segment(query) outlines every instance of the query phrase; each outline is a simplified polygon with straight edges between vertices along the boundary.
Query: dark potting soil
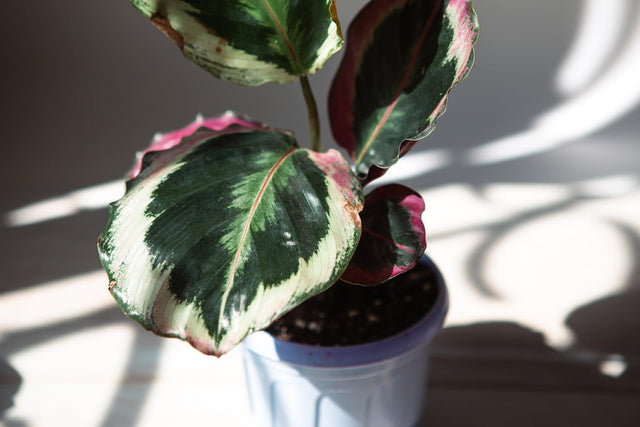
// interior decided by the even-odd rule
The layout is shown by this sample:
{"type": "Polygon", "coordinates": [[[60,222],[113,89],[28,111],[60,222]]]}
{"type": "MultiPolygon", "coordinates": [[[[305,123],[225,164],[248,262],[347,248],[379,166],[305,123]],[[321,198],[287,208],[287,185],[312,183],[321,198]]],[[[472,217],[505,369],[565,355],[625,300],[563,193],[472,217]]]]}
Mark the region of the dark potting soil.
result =
{"type": "Polygon", "coordinates": [[[434,273],[426,266],[419,263],[410,271],[400,275],[378,286],[369,287],[354,285],[340,281],[324,292],[311,298],[299,306],[284,315],[270,326],[267,331],[279,339],[305,344],[323,346],[337,346],[361,344],[389,337],[410,327],[423,317],[433,304],[437,295],[434,273]]]}

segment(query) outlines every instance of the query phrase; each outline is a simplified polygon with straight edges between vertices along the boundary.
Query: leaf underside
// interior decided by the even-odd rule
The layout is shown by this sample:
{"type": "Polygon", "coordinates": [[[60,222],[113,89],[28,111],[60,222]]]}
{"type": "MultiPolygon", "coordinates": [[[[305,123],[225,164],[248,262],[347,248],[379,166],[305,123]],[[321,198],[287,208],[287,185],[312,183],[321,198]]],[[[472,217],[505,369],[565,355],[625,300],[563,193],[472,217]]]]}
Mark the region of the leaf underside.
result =
{"type": "Polygon", "coordinates": [[[356,171],[361,178],[365,178],[372,167],[388,168],[417,141],[423,139],[433,130],[437,119],[445,110],[448,91],[466,77],[473,63],[473,49],[478,33],[477,17],[469,0],[373,0],[356,16],[349,29],[345,55],[331,87],[329,105],[332,132],[336,141],[348,151],[356,163],[356,171]]]}
{"type": "Polygon", "coordinates": [[[425,230],[421,217],[425,207],[424,202],[419,194],[408,188],[398,184],[390,184],[376,189],[366,196],[364,208],[360,215],[362,220],[362,235],[355,252],[341,279],[354,284],[371,285],[377,285],[414,267],[426,247],[425,230]]]}
{"type": "Polygon", "coordinates": [[[111,292],[125,313],[156,334],[184,339],[204,353],[220,355],[228,351],[251,332],[268,326],[275,318],[334,283],[346,267],[360,236],[359,211],[362,205],[361,188],[346,162],[337,151],[318,153],[298,148],[292,136],[285,132],[232,127],[221,132],[202,128],[169,150],[149,153],[145,156],[141,173],[128,183],[125,196],[110,206],[110,220],[99,241],[101,260],[109,275],[111,292]]]}
{"type": "Polygon", "coordinates": [[[295,80],[302,74],[313,73],[334,53],[341,48],[342,38],[334,0],[130,0],[151,22],[176,43],[186,57],[219,78],[238,84],[252,86],[270,82],[283,83],[295,80]]]}

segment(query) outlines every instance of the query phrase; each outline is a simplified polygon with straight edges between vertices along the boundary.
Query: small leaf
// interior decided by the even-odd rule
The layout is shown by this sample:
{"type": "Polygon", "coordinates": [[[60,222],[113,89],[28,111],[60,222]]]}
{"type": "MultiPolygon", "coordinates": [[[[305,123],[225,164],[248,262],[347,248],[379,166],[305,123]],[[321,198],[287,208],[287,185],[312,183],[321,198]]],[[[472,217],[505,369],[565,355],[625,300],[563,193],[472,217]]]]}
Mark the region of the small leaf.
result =
{"type": "Polygon", "coordinates": [[[109,275],[111,292],[126,314],[159,335],[179,337],[205,353],[219,355],[228,351],[252,331],[264,328],[280,315],[334,283],[346,267],[360,236],[361,187],[345,159],[335,149],[322,154],[299,148],[289,132],[231,127],[221,131],[202,128],[170,149],[146,154],[140,174],[128,183],[126,195],[110,206],[110,220],[99,241],[101,260],[109,275]]]}
{"type": "Polygon", "coordinates": [[[421,215],[425,207],[421,196],[413,190],[398,184],[391,184],[376,189],[366,196],[364,208],[360,215],[362,220],[362,235],[354,255],[351,260],[347,269],[341,278],[349,283],[368,285],[376,285],[412,268],[426,249],[425,229],[421,219],[421,215]]]}
{"type": "Polygon", "coordinates": [[[469,0],[371,0],[354,20],[349,28],[346,52],[330,91],[329,106],[331,124],[334,137],[339,144],[348,150],[356,164],[356,171],[361,178],[366,177],[371,167],[388,168],[417,141],[426,137],[433,129],[439,116],[444,112],[448,93],[452,87],[464,79],[472,66],[474,56],[473,49],[478,33],[477,18],[469,0]]]}
{"type": "Polygon", "coordinates": [[[234,83],[251,86],[271,82],[283,83],[294,80],[308,72],[313,73],[334,53],[342,47],[342,37],[335,7],[335,0],[130,0],[151,22],[176,43],[186,57],[214,75],[234,83]]]}
{"type": "Polygon", "coordinates": [[[183,137],[189,136],[196,132],[199,128],[205,128],[217,131],[223,130],[232,126],[236,126],[248,128],[266,128],[263,124],[254,121],[245,116],[243,116],[231,111],[228,111],[221,116],[209,118],[205,118],[198,116],[194,122],[181,129],[162,134],[156,134],[151,144],[144,151],[136,153],[136,161],[133,168],[128,174],[129,178],[135,178],[139,173],[142,167],[142,160],[145,155],[150,152],[167,150],[179,144],[183,137]]]}

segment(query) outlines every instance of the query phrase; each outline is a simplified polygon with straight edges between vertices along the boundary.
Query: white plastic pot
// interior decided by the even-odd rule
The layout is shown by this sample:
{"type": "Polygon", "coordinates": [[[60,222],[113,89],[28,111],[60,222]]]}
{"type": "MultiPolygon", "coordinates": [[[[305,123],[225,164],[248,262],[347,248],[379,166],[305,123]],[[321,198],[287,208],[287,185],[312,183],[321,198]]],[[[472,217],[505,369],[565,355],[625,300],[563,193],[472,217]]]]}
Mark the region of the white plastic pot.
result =
{"type": "Polygon", "coordinates": [[[448,295],[441,274],[429,258],[424,255],[420,262],[427,264],[435,273],[438,293],[434,306],[420,321],[408,330],[380,341],[359,345],[339,347],[319,347],[281,341],[264,332],[253,333],[244,342],[244,360],[251,405],[258,425],[277,427],[403,427],[414,426],[419,422],[424,405],[429,358],[429,343],[442,326],[448,309],[448,295]]]}

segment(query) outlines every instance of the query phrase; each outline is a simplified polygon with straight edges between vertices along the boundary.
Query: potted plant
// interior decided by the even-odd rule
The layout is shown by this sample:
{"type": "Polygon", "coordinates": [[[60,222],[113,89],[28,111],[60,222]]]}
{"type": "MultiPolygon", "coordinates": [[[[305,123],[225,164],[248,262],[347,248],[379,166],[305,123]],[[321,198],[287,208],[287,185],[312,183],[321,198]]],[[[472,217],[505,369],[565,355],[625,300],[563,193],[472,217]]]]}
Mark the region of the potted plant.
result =
{"type": "MultiPolygon", "coordinates": [[[[415,267],[426,246],[421,215],[425,206],[418,193],[398,184],[382,186],[364,195],[364,188],[431,132],[445,109],[449,90],[466,77],[473,62],[473,48],[478,32],[477,19],[469,0],[371,0],[350,24],[345,53],[329,94],[329,114],[334,140],[350,154],[351,164],[336,150],[321,151],[318,114],[308,79],[344,43],[334,0],[130,0],[150,21],[176,43],[186,57],[217,77],[237,84],[253,86],[269,82],[284,83],[299,80],[307,103],[311,133],[310,149],[300,148],[291,132],[273,128],[231,111],[217,117],[197,120],[183,129],[156,137],[130,172],[125,196],[110,205],[109,222],[98,241],[100,259],[110,279],[109,289],[124,313],[158,335],[181,338],[204,353],[219,356],[229,351],[251,333],[263,329],[306,300],[327,290],[341,278],[365,291],[415,267]]],[[[264,332],[250,338],[248,370],[263,369],[274,352],[291,352],[299,344],[265,344],[264,332]],[[266,359],[253,359],[260,352],[266,359]]],[[[446,309],[446,292],[440,279],[440,288],[433,300],[439,314],[430,322],[440,328],[446,309]]],[[[338,378],[352,368],[369,379],[368,369],[375,364],[368,349],[363,368],[355,368],[352,361],[339,363],[338,378]]],[[[325,369],[332,352],[302,346],[315,365],[325,369]]],[[[383,360],[406,357],[408,349],[388,351],[389,338],[380,345],[383,360]]],[[[415,325],[403,337],[428,336],[434,332],[417,334],[415,325]]],[[[304,370],[297,355],[287,368],[304,370]]],[[[325,406],[349,404],[332,397],[325,406]]],[[[344,422],[326,417],[331,426],[344,422]]]]}

